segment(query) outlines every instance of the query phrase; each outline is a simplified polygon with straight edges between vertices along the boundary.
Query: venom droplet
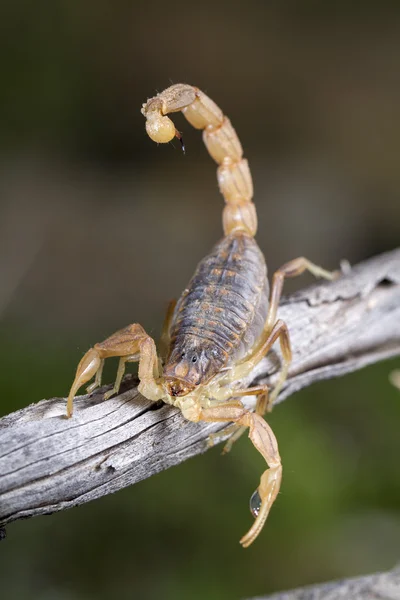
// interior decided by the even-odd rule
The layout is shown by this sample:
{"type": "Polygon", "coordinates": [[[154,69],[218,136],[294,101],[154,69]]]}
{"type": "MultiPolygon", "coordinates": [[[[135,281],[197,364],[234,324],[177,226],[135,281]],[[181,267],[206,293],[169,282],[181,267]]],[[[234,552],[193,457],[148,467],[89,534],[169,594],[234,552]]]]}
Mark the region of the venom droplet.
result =
{"type": "Polygon", "coordinates": [[[261,507],[262,502],[258,491],[258,488],[252,495],[250,499],[250,510],[254,517],[255,519],[258,515],[261,507]]]}

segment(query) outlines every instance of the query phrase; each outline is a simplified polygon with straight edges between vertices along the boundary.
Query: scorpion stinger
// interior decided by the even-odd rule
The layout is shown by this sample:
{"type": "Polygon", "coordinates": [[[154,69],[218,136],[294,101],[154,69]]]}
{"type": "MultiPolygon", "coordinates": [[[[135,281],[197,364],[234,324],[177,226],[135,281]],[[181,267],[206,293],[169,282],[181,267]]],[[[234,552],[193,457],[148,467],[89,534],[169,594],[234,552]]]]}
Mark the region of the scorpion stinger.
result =
{"type": "Polygon", "coordinates": [[[176,129],[175,136],[179,141],[181,145],[181,148],[184,154],[185,154],[185,146],[182,134],[178,131],[176,129]]]}
{"type": "Polygon", "coordinates": [[[178,407],[189,421],[232,422],[228,429],[232,435],[225,446],[226,452],[248,427],[250,440],[268,464],[251,499],[251,510],[256,519],[249,531],[240,541],[244,547],[249,546],[259,534],[280,488],[282,469],[276,438],[263,416],[271,406],[285,382],[292,357],[289,334],[286,324],[276,316],[285,277],[293,277],[307,270],[319,277],[333,279],[335,275],[324,270],[304,258],[298,258],[284,265],[273,276],[270,298],[265,260],[254,238],[257,228],[257,218],[254,204],[252,178],[237,135],[229,120],[215,103],[197,88],[184,84],[173,85],[144,104],[141,111],[146,119],[146,131],[152,140],[163,144],[178,136],[184,149],[182,138],[167,114],[181,111],[192,126],[203,131],[203,140],[211,156],[218,165],[217,174],[219,187],[225,201],[223,216],[224,236],[198,265],[194,275],[177,303],[170,303],[162,334],[159,357],[154,342],[138,323],[128,326],[90,349],[80,362],[69,394],[67,414],[72,415],[73,399],[79,388],[95,376],[95,382],[88,387],[89,392],[100,386],[103,364],[106,357],[117,356],[120,360],[115,385],[107,397],[118,392],[125,368],[125,362],[139,361],[139,391],[150,400],[160,400],[178,407]],[[283,361],[281,374],[274,390],[269,394],[267,386],[261,385],[243,389],[241,382],[279,339],[283,361]],[[246,395],[257,396],[255,413],[245,409],[240,398],[246,395]]]}

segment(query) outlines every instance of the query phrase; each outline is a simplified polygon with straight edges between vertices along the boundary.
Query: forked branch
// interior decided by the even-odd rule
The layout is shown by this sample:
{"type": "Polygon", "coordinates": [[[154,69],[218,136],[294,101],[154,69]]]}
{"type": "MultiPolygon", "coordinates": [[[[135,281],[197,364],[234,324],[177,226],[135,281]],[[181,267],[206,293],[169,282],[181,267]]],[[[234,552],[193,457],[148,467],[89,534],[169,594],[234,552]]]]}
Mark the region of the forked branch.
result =
{"type": "MultiPolygon", "coordinates": [[[[103,395],[108,386],[77,399],[74,418],[65,419],[66,398],[55,398],[39,402],[0,419],[0,538],[2,525],[17,519],[55,512],[95,499],[137,482],[207,449],[207,437],[222,428],[220,423],[199,424],[186,421],[178,410],[166,405],[152,403],[138,394],[135,378],[127,377],[118,396],[103,401],[103,395]]],[[[316,381],[340,376],[380,360],[400,355],[400,248],[365,262],[351,269],[338,280],[314,285],[283,300],[278,315],[287,323],[291,336],[294,356],[288,379],[277,401],[281,401],[300,389],[316,381]]],[[[273,385],[279,371],[279,354],[272,353],[263,360],[243,384],[248,385],[256,381],[273,385]]]]}

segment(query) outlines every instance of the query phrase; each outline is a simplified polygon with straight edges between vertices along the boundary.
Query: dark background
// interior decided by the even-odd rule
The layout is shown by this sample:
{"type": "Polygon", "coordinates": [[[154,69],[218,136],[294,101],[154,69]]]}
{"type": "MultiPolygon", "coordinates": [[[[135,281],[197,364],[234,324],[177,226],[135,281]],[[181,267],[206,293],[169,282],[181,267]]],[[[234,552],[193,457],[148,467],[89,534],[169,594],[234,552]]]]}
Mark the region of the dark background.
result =
{"type": "MultiPolygon", "coordinates": [[[[168,300],[180,294],[196,264],[221,235],[222,200],[216,185],[215,168],[198,135],[178,114],[174,120],[186,139],[187,154],[183,156],[177,143],[159,148],[146,137],[140,104],[172,83],[185,82],[199,86],[223,108],[239,133],[253,173],[259,222],[258,241],[267,258],[270,270],[301,254],[331,270],[344,258],[353,263],[400,244],[400,7],[398,2],[291,1],[203,2],[54,1],[38,3],[3,0],[0,9],[0,365],[1,411],[2,415],[42,398],[66,395],[82,352],[127,323],[138,321],[153,335],[158,336],[168,300]]],[[[391,361],[338,380],[318,384],[279,406],[269,418],[279,442],[284,468],[283,487],[260,538],[246,551],[237,543],[251,522],[247,503],[263,468],[262,460],[245,437],[224,459],[218,448],[126,490],[70,511],[8,526],[8,537],[0,546],[1,598],[10,599],[78,600],[119,598],[236,599],[309,583],[390,568],[400,559],[400,393],[388,383],[388,374],[400,361],[391,361]]],[[[116,365],[111,361],[105,379],[112,382],[116,365]]],[[[305,276],[295,286],[312,281],[305,276]]]]}

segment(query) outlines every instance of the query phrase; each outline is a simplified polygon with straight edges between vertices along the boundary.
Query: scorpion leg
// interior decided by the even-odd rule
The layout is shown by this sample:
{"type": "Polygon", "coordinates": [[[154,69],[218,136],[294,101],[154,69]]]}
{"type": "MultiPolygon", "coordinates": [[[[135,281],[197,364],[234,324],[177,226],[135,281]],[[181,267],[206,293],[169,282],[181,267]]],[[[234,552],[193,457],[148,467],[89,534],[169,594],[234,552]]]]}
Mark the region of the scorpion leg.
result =
{"type": "Polygon", "coordinates": [[[283,360],[282,370],[273,390],[269,395],[267,399],[261,398],[257,408],[259,414],[264,414],[261,410],[271,410],[272,406],[280,391],[287,377],[290,364],[292,360],[292,355],[289,332],[286,323],[279,319],[274,325],[269,333],[265,331],[266,339],[258,346],[249,360],[250,363],[257,364],[269,351],[275,342],[279,339],[283,360]]]}
{"type": "Polygon", "coordinates": [[[280,320],[276,321],[276,317],[284,283],[285,277],[294,277],[302,274],[307,270],[316,277],[321,277],[329,280],[333,280],[338,276],[338,272],[330,272],[322,268],[303,257],[299,257],[285,264],[275,272],[272,281],[270,302],[263,337],[266,338],[256,349],[253,355],[249,360],[255,364],[269,351],[275,341],[279,336],[283,360],[283,364],[280,376],[274,388],[267,401],[261,398],[257,405],[259,414],[265,414],[261,411],[272,410],[272,406],[285,383],[292,358],[289,333],[286,324],[280,320]]]}
{"type": "MultiPolygon", "coordinates": [[[[267,409],[266,403],[268,403],[268,385],[260,385],[242,389],[240,389],[231,394],[230,398],[241,397],[248,395],[257,395],[257,400],[255,412],[263,417],[267,409]]],[[[223,454],[229,453],[233,445],[242,435],[246,430],[247,427],[234,423],[223,431],[224,435],[230,435],[223,448],[222,453],[223,454]]],[[[214,439],[220,437],[220,434],[209,434],[208,443],[210,446],[214,445],[214,439]]]]}
{"type": "MultiPolygon", "coordinates": [[[[272,393],[268,395],[268,390],[262,392],[257,400],[256,411],[259,415],[264,415],[266,411],[270,411],[274,402],[282,388],[287,376],[292,357],[290,338],[287,326],[282,320],[276,321],[276,317],[285,277],[293,277],[302,274],[306,269],[317,277],[333,280],[338,276],[337,272],[329,272],[309,261],[303,256],[287,263],[275,272],[272,282],[270,303],[265,325],[260,340],[255,346],[252,353],[247,358],[233,373],[233,377],[237,378],[250,372],[255,365],[265,356],[279,337],[283,361],[282,371],[272,393]]],[[[234,393],[246,395],[245,389],[234,393]]],[[[239,438],[238,434],[235,439],[239,438]]]]}
{"type": "Polygon", "coordinates": [[[83,357],[78,365],[75,378],[70,390],[67,403],[67,417],[72,416],[73,408],[73,400],[79,388],[96,375],[95,383],[88,387],[92,389],[101,383],[101,373],[105,359],[109,357],[120,357],[118,372],[113,390],[105,395],[106,399],[118,391],[124,372],[126,362],[139,360],[139,376],[140,380],[139,391],[151,400],[161,398],[164,393],[161,386],[155,382],[158,375],[158,363],[155,345],[153,340],[139,324],[132,324],[114,334],[102,342],[94,345],[83,357]]]}
{"type": "Polygon", "coordinates": [[[257,490],[252,497],[252,512],[256,519],[248,532],[240,541],[243,547],[248,547],[256,538],[260,532],[266,520],[273,503],[279,491],[282,474],[282,467],[276,439],[270,427],[262,417],[243,408],[232,406],[222,406],[200,409],[194,415],[191,411],[186,414],[183,410],[184,416],[190,420],[212,422],[227,422],[232,421],[238,425],[249,429],[249,437],[255,447],[265,459],[269,467],[262,475],[257,490]]]}
{"type": "Polygon", "coordinates": [[[271,290],[269,310],[267,316],[265,330],[270,331],[275,323],[278,307],[282,292],[284,281],[286,277],[295,277],[302,274],[307,270],[315,276],[330,280],[333,280],[338,277],[339,273],[337,272],[330,272],[316,265],[304,257],[300,257],[287,262],[275,272],[273,276],[271,290]]]}
{"type": "MultiPolygon", "coordinates": [[[[246,362],[239,366],[239,370],[249,372],[268,352],[279,337],[283,360],[283,367],[278,380],[271,394],[268,394],[268,386],[260,386],[259,391],[255,388],[251,388],[235,391],[235,396],[258,394],[255,412],[262,416],[267,412],[271,411],[274,402],[281,390],[286,380],[292,356],[289,333],[286,324],[281,320],[275,321],[285,277],[293,277],[299,275],[308,270],[317,277],[323,277],[327,279],[333,279],[338,275],[325,270],[304,258],[300,257],[289,262],[276,271],[273,277],[270,306],[261,340],[256,346],[252,354],[247,358],[246,362]]],[[[232,434],[224,446],[223,453],[229,452],[234,444],[244,432],[245,428],[238,425],[232,427],[232,434]]]]}
{"type": "Polygon", "coordinates": [[[107,400],[114,395],[118,393],[123,377],[125,373],[126,363],[129,362],[137,362],[140,357],[140,353],[130,355],[121,357],[120,358],[118,365],[117,373],[113,388],[104,394],[104,400],[107,400]]]}
{"type": "MultiPolygon", "coordinates": [[[[231,391],[228,397],[237,396],[241,396],[257,394],[256,414],[263,416],[267,411],[271,411],[273,402],[284,384],[292,357],[289,334],[286,324],[282,320],[278,320],[268,335],[265,332],[265,338],[259,343],[245,362],[237,367],[233,374],[233,378],[239,378],[245,374],[249,373],[260,360],[266,355],[273,345],[279,338],[283,359],[283,367],[277,383],[272,393],[270,395],[267,385],[263,385],[231,391]]],[[[228,453],[231,449],[233,445],[241,436],[246,429],[238,425],[232,428],[232,435],[227,441],[223,449],[223,454],[228,453]]]]}
{"type": "Polygon", "coordinates": [[[263,385],[254,386],[240,390],[235,391],[233,397],[240,396],[240,397],[244,396],[255,395],[257,396],[255,411],[258,414],[262,416],[267,412],[271,412],[269,393],[268,386],[265,384],[261,384],[263,385]]]}

